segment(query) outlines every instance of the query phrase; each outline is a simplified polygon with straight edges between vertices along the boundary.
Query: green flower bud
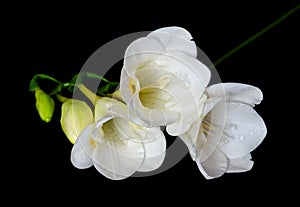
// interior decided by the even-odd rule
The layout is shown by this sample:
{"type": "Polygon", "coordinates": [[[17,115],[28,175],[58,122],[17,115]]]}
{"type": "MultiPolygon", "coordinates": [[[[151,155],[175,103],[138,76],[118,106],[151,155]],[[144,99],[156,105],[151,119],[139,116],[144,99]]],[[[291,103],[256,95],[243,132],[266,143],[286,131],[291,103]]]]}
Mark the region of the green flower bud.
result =
{"type": "Polygon", "coordinates": [[[72,99],[70,99],[63,103],[62,107],[61,118],[60,122],[63,130],[70,142],[74,144],[76,140],[85,127],[89,124],[93,122],[93,114],[90,108],[85,102],[78,100],[72,99]]]}
{"type": "Polygon", "coordinates": [[[36,108],[38,112],[41,119],[46,122],[50,122],[54,112],[54,106],[55,108],[54,100],[47,94],[42,90],[40,88],[36,88],[35,90],[36,104],[36,108]]]}

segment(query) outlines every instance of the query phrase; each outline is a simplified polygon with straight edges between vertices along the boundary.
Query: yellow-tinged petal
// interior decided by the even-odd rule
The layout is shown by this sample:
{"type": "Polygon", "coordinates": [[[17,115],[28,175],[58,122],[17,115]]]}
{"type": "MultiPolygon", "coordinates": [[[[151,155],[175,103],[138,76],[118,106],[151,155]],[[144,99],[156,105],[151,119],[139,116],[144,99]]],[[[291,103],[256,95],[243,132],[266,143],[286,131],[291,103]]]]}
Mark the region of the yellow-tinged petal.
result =
{"type": "Polygon", "coordinates": [[[42,90],[40,88],[36,88],[35,90],[36,104],[36,108],[38,112],[41,119],[46,122],[50,122],[53,115],[54,109],[55,104],[52,98],[42,90]]]}
{"type": "Polygon", "coordinates": [[[76,140],[85,127],[89,124],[93,122],[93,114],[90,108],[85,102],[78,100],[71,99],[62,104],[61,125],[64,132],[70,141],[70,142],[74,144],[76,140]]]}

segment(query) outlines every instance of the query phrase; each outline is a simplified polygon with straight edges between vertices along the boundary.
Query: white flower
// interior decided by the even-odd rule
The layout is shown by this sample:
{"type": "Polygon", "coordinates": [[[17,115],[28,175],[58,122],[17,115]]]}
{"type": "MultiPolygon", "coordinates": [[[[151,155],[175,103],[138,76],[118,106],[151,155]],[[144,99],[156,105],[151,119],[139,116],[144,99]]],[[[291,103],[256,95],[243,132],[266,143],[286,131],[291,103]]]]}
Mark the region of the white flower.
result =
{"type": "Polygon", "coordinates": [[[118,180],[126,178],[130,176],[137,171],[150,171],[158,168],[163,162],[165,155],[166,144],[164,136],[162,132],[158,127],[152,128],[146,128],[134,123],[134,116],[130,114],[126,105],[116,100],[108,98],[101,98],[96,102],[95,109],[95,118],[96,122],[88,125],[79,136],[73,147],[71,154],[71,161],[74,166],[80,169],[88,168],[94,165],[99,172],[110,179],[118,180]]]}
{"type": "Polygon", "coordinates": [[[197,106],[197,102],[203,93],[210,79],[210,70],[196,58],[197,54],[197,49],[195,43],[191,41],[192,37],[189,32],[182,28],[178,27],[168,27],[159,29],[151,33],[147,36],[139,39],[130,44],[126,51],[123,68],[121,74],[120,91],[124,100],[128,105],[130,111],[135,114],[149,126],[158,126],[167,125],[167,132],[172,135],[179,135],[186,131],[193,122],[199,117],[200,113],[197,106]]]}
{"type": "Polygon", "coordinates": [[[233,83],[225,83],[213,85],[207,88],[206,94],[202,98],[199,105],[203,113],[199,120],[193,124],[189,130],[184,134],[181,137],[188,147],[192,157],[196,162],[203,175],[208,179],[219,177],[226,172],[242,172],[250,170],[253,165],[250,152],[254,150],[263,140],[267,132],[265,124],[263,120],[252,107],[260,103],[263,98],[262,93],[258,88],[249,85],[233,83]]]}

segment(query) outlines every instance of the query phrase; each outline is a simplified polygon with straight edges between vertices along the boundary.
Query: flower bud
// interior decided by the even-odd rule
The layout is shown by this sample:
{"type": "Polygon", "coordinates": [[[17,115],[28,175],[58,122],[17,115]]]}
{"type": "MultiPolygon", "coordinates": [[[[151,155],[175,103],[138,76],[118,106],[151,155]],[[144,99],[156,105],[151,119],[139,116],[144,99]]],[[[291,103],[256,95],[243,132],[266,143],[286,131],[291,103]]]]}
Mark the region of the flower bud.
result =
{"type": "Polygon", "coordinates": [[[55,104],[54,105],[54,100],[47,94],[42,90],[40,88],[36,88],[35,90],[36,104],[36,108],[38,112],[41,119],[46,122],[50,122],[53,115],[55,104]]]}
{"type": "Polygon", "coordinates": [[[61,120],[60,120],[62,128],[67,137],[72,144],[74,144],[79,135],[87,125],[93,122],[93,114],[90,108],[85,102],[78,100],[73,99],[69,99],[69,100],[63,103],[62,108],[61,116],[61,120]]]}

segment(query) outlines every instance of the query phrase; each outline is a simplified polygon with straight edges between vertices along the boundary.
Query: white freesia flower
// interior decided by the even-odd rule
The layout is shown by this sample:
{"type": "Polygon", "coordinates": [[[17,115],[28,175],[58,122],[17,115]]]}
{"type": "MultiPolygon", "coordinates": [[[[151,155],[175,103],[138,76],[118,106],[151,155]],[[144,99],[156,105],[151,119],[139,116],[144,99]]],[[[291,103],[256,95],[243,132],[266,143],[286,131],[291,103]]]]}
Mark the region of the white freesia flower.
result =
{"type": "Polygon", "coordinates": [[[81,169],[87,168],[93,166],[103,175],[111,179],[118,180],[126,178],[130,176],[137,171],[149,171],[157,169],[163,162],[165,155],[166,144],[164,136],[162,132],[158,127],[152,128],[146,128],[134,123],[134,116],[130,114],[126,105],[114,99],[108,98],[99,98],[95,105],[95,118],[96,122],[88,125],[79,136],[73,147],[71,154],[71,161],[74,166],[81,169]]]}
{"type": "Polygon", "coordinates": [[[226,172],[242,172],[250,170],[253,165],[250,152],[254,150],[263,140],[266,135],[267,130],[263,120],[252,107],[260,103],[263,98],[262,93],[258,88],[249,85],[233,83],[225,83],[213,85],[207,88],[206,94],[202,98],[199,105],[203,113],[199,120],[193,124],[189,130],[184,134],[181,137],[188,147],[192,157],[196,162],[203,175],[208,179],[219,177],[226,172]]]}
{"type": "Polygon", "coordinates": [[[131,112],[136,114],[141,119],[149,126],[156,126],[167,125],[167,132],[172,135],[179,135],[186,131],[189,127],[200,115],[197,105],[199,99],[203,93],[210,79],[210,70],[196,58],[197,54],[197,49],[195,43],[191,41],[192,37],[189,32],[182,28],[178,27],[168,27],[153,31],[147,36],[132,42],[126,51],[123,68],[121,74],[120,91],[124,100],[128,105],[131,112]]]}

